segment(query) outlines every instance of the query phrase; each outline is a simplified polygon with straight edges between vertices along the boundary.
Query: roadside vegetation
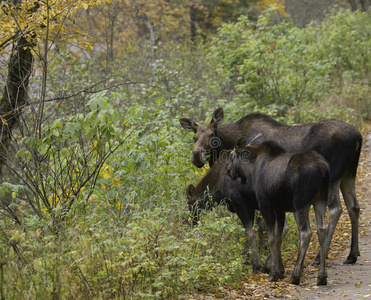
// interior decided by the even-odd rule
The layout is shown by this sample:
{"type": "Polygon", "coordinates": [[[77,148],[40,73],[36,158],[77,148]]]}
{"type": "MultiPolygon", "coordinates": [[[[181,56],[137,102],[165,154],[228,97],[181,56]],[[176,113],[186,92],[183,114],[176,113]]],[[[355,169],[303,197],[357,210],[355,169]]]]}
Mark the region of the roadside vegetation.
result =
{"type": "MultiPolygon", "coordinates": [[[[271,7],[262,13],[256,22],[242,16],[236,21],[222,25],[211,39],[205,39],[133,43],[109,61],[103,54],[90,55],[86,52],[64,45],[54,52],[46,67],[42,60],[33,62],[48,74],[46,82],[44,72],[36,72],[30,79],[29,100],[13,133],[0,190],[2,201],[0,212],[0,299],[132,299],[177,297],[181,295],[214,292],[251,274],[251,267],[244,264],[243,250],[244,232],[236,215],[229,213],[225,207],[218,207],[203,214],[197,226],[191,226],[185,204],[185,187],[197,182],[207,169],[198,169],[191,164],[192,135],[181,129],[178,118],[190,116],[200,123],[207,122],[210,115],[219,105],[225,109],[225,122],[233,121],[249,113],[260,111],[291,125],[331,118],[341,119],[361,129],[363,121],[371,119],[371,54],[371,19],[369,13],[336,8],[322,23],[314,23],[300,29],[284,18],[277,19],[277,11],[271,7]],[[43,96],[43,106],[38,102],[43,96]]],[[[296,230],[291,230],[284,243],[287,249],[298,248],[296,230]]],[[[262,259],[268,253],[262,248],[262,259]]],[[[292,216],[288,216],[290,223],[294,222],[292,216]]]]}

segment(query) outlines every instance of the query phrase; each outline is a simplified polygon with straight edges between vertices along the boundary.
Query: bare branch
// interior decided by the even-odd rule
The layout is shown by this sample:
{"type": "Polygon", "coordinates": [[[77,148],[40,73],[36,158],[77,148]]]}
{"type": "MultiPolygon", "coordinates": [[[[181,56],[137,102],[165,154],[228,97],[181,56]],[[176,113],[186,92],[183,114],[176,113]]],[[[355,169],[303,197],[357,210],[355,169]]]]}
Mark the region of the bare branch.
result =
{"type": "Polygon", "coordinates": [[[14,35],[12,36],[7,39],[1,44],[0,45],[0,51],[4,50],[7,47],[13,42],[16,37],[16,35],[14,35]]]}

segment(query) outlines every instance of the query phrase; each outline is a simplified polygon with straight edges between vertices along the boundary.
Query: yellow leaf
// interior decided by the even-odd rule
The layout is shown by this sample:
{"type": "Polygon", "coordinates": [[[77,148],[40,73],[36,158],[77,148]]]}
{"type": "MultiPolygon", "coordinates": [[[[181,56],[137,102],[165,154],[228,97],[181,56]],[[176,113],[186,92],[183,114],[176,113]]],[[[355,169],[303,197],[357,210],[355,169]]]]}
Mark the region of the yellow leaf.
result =
{"type": "Polygon", "coordinates": [[[1,120],[3,124],[3,125],[7,126],[8,125],[7,121],[3,118],[1,118],[1,120]]]}
{"type": "Polygon", "coordinates": [[[85,47],[88,53],[89,52],[90,53],[92,49],[91,45],[87,43],[85,47]]]}
{"type": "Polygon", "coordinates": [[[86,10],[90,7],[89,6],[87,3],[82,3],[81,5],[85,11],[86,10]]]}
{"type": "Polygon", "coordinates": [[[93,145],[92,145],[89,147],[93,150],[96,150],[98,144],[98,140],[94,140],[93,145]]]}

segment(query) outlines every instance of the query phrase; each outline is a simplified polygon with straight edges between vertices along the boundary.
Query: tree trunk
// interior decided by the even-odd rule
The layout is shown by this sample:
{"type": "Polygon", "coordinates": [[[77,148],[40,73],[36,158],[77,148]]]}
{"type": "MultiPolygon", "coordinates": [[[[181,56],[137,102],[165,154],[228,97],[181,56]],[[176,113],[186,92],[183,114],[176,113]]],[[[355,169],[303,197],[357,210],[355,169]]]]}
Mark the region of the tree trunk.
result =
{"type": "Polygon", "coordinates": [[[362,11],[366,12],[367,10],[366,0],[360,0],[361,7],[362,11]]]}
{"type": "Polygon", "coordinates": [[[8,149],[11,139],[11,131],[18,123],[20,114],[24,105],[27,103],[27,95],[29,84],[29,78],[32,71],[33,56],[31,50],[34,45],[31,37],[19,36],[14,43],[8,67],[8,75],[6,84],[4,89],[3,96],[0,100],[0,169],[0,176],[2,175],[3,167],[6,162],[8,149]]]}
{"type": "Polygon", "coordinates": [[[190,8],[190,32],[191,40],[194,41],[196,40],[197,31],[196,30],[196,23],[197,19],[196,15],[197,15],[196,7],[193,5],[191,5],[190,8]]]}
{"type": "Polygon", "coordinates": [[[356,0],[349,0],[349,1],[351,8],[352,11],[356,11],[357,9],[357,5],[356,0]]]}

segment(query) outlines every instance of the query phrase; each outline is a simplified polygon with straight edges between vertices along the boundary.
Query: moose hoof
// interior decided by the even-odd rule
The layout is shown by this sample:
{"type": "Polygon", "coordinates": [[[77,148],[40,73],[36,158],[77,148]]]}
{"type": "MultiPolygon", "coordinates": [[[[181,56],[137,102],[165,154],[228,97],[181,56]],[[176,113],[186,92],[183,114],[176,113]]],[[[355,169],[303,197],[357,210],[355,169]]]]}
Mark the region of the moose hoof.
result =
{"type": "Polygon", "coordinates": [[[260,264],[259,266],[253,267],[253,274],[256,274],[260,272],[261,268],[260,264]]]}
{"type": "Polygon", "coordinates": [[[269,266],[268,268],[265,264],[265,266],[263,266],[262,270],[261,268],[262,273],[269,274],[270,272],[269,266]]]}
{"type": "Polygon", "coordinates": [[[320,285],[327,285],[327,277],[323,276],[325,277],[318,277],[317,279],[317,283],[318,287],[320,285]]]}
{"type": "Polygon", "coordinates": [[[299,285],[300,283],[300,277],[292,276],[290,280],[290,283],[295,285],[299,285]]]}
{"type": "Polygon", "coordinates": [[[357,257],[356,255],[352,255],[350,254],[347,259],[342,263],[347,264],[355,264],[357,261],[357,257]]]}

